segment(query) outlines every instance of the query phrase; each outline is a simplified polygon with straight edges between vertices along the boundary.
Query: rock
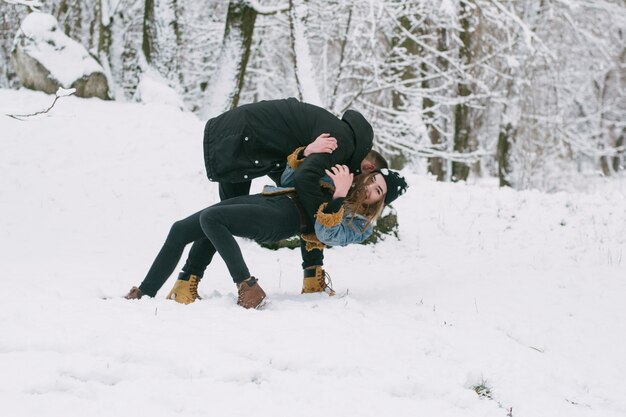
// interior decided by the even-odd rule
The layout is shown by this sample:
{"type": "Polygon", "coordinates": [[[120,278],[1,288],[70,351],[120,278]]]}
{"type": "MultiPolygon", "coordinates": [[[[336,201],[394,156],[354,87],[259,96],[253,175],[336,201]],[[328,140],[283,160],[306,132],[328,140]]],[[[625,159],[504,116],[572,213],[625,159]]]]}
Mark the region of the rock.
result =
{"type": "Polygon", "coordinates": [[[386,236],[392,236],[398,239],[398,220],[396,210],[389,206],[386,206],[382,215],[376,223],[372,235],[362,243],[367,244],[375,244],[382,240],[384,240],[386,236]]]}
{"type": "Polygon", "coordinates": [[[297,235],[288,239],[277,241],[279,242],[256,242],[262,247],[272,250],[277,250],[282,248],[295,249],[300,248],[300,239],[297,235]]]}
{"type": "Polygon", "coordinates": [[[68,37],[60,30],[57,20],[51,15],[39,12],[32,12],[24,19],[16,36],[12,51],[12,61],[22,84],[28,88],[54,94],[59,87],[76,89],[76,97],[96,97],[110,100],[108,82],[102,67],[88,52],[81,44],[68,37]]]}

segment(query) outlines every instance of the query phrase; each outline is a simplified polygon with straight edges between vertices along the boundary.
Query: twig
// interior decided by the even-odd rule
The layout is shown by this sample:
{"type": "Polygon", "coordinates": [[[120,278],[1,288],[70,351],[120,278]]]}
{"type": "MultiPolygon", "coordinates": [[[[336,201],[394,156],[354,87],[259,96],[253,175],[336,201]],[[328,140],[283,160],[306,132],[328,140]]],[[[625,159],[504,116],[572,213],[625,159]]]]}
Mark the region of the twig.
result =
{"type": "Polygon", "coordinates": [[[34,113],[28,114],[19,115],[13,114],[5,114],[8,116],[17,120],[23,121],[24,117],[25,118],[31,117],[49,112],[52,109],[59,98],[67,96],[74,94],[76,90],[75,88],[68,89],[64,89],[60,86],[58,90],[57,90],[55,98],[51,105],[46,109],[34,113]]]}
{"type": "Polygon", "coordinates": [[[38,7],[42,7],[42,3],[36,0],[4,0],[4,2],[14,5],[22,5],[28,7],[29,7],[30,11],[39,11],[38,7]]]}
{"type": "Polygon", "coordinates": [[[264,15],[272,15],[288,11],[290,8],[290,4],[285,4],[274,6],[263,6],[259,4],[256,0],[245,0],[244,2],[246,6],[251,8],[255,10],[257,14],[264,15]]]}

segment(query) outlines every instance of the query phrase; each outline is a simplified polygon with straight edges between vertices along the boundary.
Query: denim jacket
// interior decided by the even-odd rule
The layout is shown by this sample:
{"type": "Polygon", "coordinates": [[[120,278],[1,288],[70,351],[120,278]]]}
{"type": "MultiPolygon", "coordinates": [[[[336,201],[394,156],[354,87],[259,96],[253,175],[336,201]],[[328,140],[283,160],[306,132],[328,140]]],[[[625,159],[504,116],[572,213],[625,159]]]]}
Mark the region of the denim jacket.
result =
{"type": "Polygon", "coordinates": [[[361,243],[367,239],[373,232],[373,227],[371,223],[367,225],[368,219],[360,214],[346,213],[342,207],[339,212],[332,214],[323,213],[323,204],[318,211],[314,228],[318,239],[323,243],[329,246],[345,246],[352,243],[361,243]],[[333,216],[340,215],[340,221],[336,222],[332,222],[333,216]],[[330,219],[331,223],[325,223],[325,218],[330,219]]]}

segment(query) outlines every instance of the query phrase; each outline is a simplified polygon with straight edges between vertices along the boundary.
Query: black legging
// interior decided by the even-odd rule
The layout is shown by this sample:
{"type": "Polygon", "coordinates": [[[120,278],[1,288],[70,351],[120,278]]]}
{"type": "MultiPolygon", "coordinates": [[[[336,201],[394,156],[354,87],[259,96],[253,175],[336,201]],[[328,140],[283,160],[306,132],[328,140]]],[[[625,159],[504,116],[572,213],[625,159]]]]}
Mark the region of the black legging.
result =
{"type": "Polygon", "coordinates": [[[218,203],[173,224],[164,244],[139,288],[146,295],[155,296],[158,291],[175,269],[187,244],[194,242],[192,250],[196,252],[193,257],[190,252],[189,259],[194,259],[197,264],[193,265],[188,261],[182,270],[190,274],[199,269],[203,272],[217,250],[224,260],[235,283],[241,282],[251,276],[234,236],[249,238],[261,242],[273,242],[290,237],[298,233],[300,229],[300,215],[296,206],[290,198],[284,195],[269,197],[258,194],[232,198],[218,203]]]}
{"type": "MultiPolygon", "coordinates": [[[[206,253],[209,249],[203,241],[196,241],[192,246],[185,264],[182,270],[184,275],[188,276],[192,274],[202,277],[206,268],[212,259],[207,259],[206,253]]],[[[221,201],[240,196],[248,195],[251,187],[251,181],[234,183],[219,182],[219,195],[221,201]]],[[[324,258],[323,250],[319,249],[306,250],[306,243],[301,239],[301,245],[302,267],[303,269],[315,266],[322,266],[324,258]]],[[[281,185],[280,180],[282,171],[278,172],[271,172],[267,174],[277,185],[281,185]]]]}

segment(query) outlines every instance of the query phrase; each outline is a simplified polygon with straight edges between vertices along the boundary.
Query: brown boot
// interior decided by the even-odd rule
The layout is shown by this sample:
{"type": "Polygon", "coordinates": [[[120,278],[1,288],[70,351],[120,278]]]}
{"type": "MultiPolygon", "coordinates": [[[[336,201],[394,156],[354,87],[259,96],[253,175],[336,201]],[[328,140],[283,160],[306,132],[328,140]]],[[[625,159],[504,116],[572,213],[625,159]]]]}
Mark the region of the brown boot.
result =
{"type": "Polygon", "coordinates": [[[181,273],[173,288],[168,295],[166,299],[171,299],[184,304],[188,304],[192,303],[197,299],[201,299],[198,294],[197,289],[199,283],[202,278],[196,275],[189,275],[187,280],[187,276],[181,273]]]}
{"type": "Polygon", "coordinates": [[[335,292],[332,288],[332,282],[329,274],[325,272],[321,266],[317,266],[312,269],[305,269],[303,283],[302,294],[307,293],[326,292],[330,296],[335,295],[335,292]]]}
{"type": "Polygon", "coordinates": [[[246,280],[242,282],[237,284],[238,292],[238,297],[237,304],[247,309],[251,308],[255,308],[259,307],[266,296],[266,294],[260,286],[257,279],[253,277],[251,277],[246,280]]]}
{"type": "Polygon", "coordinates": [[[133,286],[129,292],[125,297],[125,298],[130,300],[139,299],[144,295],[141,290],[137,287],[133,286]]]}

